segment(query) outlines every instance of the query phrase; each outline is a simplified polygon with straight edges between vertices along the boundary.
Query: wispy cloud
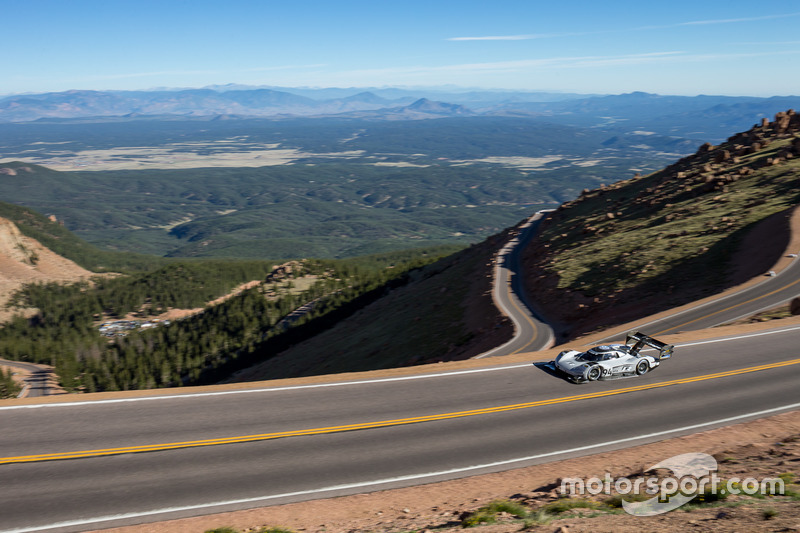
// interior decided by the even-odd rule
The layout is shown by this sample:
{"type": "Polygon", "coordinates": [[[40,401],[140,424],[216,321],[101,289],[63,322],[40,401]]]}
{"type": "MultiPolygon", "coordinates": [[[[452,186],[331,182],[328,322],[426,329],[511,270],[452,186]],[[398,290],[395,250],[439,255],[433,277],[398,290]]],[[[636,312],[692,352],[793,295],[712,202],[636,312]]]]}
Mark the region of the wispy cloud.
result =
{"type": "Polygon", "coordinates": [[[731,44],[735,45],[746,46],[785,46],[800,45],[800,40],[796,40],[792,41],[765,41],[757,42],[753,41],[747,42],[736,42],[731,44]]]}
{"type": "Polygon", "coordinates": [[[691,21],[677,24],[677,26],[698,25],[727,24],[731,23],[750,22],[765,20],[771,20],[796,16],[800,15],[800,11],[792,13],[775,15],[769,15],[754,17],[722,19],[717,19],[698,21],[691,21]]]}
{"type": "Polygon", "coordinates": [[[352,71],[347,74],[370,75],[421,75],[446,72],[478,74],[482,73],[519,72],[540,68],[582,68],[598,66],[639,64],[656,62],[684,57],[684,52],[678,51],[668,51],[637,54],[606,56],[572,56],[508,61],[429,66],[392,67],[387,68],[352,71]]]}
{"type": "Polygon", "coordinates": [[[488,36],[460,37],[454,37],[445,39],[449,41],[511,41],[530,40],[572,36],[588,35],[585,33],[571,32],[569,33],[547,33],[522,35],[488,36]]]}
{"type": "Polygon", "coordinates": [[[800,12],[793,12],[793,13],[737,18],[703,20],[682,22],[668,25],[646,26],[631,28],[612,30],[611,29],[588,32],[567,32],[512,35],[478,36],[456,37],[447,38],[448,41],[516,41],[568,37],[594,35],[608,33],[614,33],[646,30],[676,28],[678,27],[751,22],[766,20],[772,20],[784,18],[800,16],[800,12]]]}
{"type": "Polygon", "coordinates": [[[380,78],[393,81],[401,78],[406,81],[437,78],[441,76],[456,77],[492,76],[505,74],[522,75],[555,70],[586,70],[594,68],[608,68],[676,63],[707,63],[716,64],[722,61],[737,60],[778,55],[799,55],[800,50],[779,52],[747,52],[712,54],[695,54],[682,51],[670,51],[635,54],[599,56],[572,56],[493,62],[453,64],[448,65],[391,67],[372,69],[358,69],[338,73],[345,78],[372,79],[380,78]]]}

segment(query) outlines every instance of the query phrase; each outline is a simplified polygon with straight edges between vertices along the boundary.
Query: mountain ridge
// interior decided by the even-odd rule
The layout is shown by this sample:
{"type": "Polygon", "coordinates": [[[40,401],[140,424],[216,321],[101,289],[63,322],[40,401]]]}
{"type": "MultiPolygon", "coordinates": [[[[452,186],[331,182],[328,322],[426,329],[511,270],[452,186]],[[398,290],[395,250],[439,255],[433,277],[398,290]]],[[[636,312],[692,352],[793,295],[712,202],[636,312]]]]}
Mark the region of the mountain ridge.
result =
{"type": "Polygon", "coordinates": [[[778,113],[772,121],[767,119],[717,145],[705,142],[697,152],[649,175],[632,178],[593,190],[584,190],[578,198],[563,204],[542,224],[540,235],[524,253],[527,288],[560,330],[561,341],[578,336],[600,326],[619,324],[697,300],[764,273],[785,251],[779,239],[767,245],[765,237],[753,240],[754,234],[784,232],[790,211],[800,203],[800,115],[791,110],[778,113]],[[763,233],[764,224],[772,229],[763,233]]]}
{"type": "Polygon", "coordinates": [[[746,128],[748,122],[771,116],[782,110],[800,107],[800,96],[777,96],[767,97],[707,95],[679,96],[634,92],[616,95],[588,95],[510,91],[459,91],[377,88],[324,89],[241,87],[226,90],[223,86],[214,88],[138,91],[101,91],[81,90],[36,94],[10,95],[0,98],[0,122],[13,123],[41,120],[106,120],[158,116],[190,118],[222,116],[228,118],[281,118],[306,117],[369,118],[375,120],[414,120],[469,115],[523,117],[582,127],[617,127],[630,130],[640,129],[651,130],[661,134],[688,137],[702,136],[717,143],[728,131],[746,128]],[[421,98],[441,104],[419,109],[421,98]]]}

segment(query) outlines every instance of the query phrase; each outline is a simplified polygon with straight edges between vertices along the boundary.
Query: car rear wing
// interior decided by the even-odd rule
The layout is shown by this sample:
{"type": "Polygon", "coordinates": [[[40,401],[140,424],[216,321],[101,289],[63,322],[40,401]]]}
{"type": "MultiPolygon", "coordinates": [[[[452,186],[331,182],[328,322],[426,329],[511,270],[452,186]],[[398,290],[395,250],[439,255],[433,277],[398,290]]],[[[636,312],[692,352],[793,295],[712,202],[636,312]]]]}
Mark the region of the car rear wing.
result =
{"type": "Polygon", "coordinates": [[[637,355],[646,346],[650,346],[658,350],[659,352],[657,359],[667,359],[672,356],[674,345],[664,343],[647,335],[637,331],[634,331],[627,334],[626,341],[626,345],[630,345],[633,340],[634,343],[630,350],[630,354],[637,355]]]}

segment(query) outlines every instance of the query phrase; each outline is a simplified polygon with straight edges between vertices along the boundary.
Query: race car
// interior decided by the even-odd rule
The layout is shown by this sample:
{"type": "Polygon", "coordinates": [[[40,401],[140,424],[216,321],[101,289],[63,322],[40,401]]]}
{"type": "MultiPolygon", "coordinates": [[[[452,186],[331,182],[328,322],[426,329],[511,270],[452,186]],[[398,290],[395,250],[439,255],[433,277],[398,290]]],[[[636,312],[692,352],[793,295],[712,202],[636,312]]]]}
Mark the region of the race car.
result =
{"type": "Polygon", "coordinates": [[[657,340],[640,332],[630,332],[626,338],[626,344],[622,345],[618,344],[596,346],[584,352],[573,350],[567,350],[562,352],[546,366],[564,375],[569,379],[577,383],[581,383],[615,377],[642,375],[659,366],[661,361],[672,356],[674,346],[657,340]],[[643,355],[639,352],[646,346],[650,346],[658,350],[657,356],[643,355]]]}

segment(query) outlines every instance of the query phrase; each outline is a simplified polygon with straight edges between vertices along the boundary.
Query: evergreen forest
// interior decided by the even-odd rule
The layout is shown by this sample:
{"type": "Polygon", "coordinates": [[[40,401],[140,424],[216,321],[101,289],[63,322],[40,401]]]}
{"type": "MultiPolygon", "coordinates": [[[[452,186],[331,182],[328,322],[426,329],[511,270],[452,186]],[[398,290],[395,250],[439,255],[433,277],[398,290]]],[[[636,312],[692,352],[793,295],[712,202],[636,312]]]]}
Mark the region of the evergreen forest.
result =
{"type": "Polygon", "coordinates": [[[21,388],[12,377],[12,372],[4,369],[0,367],[0,399],[13,398],[19,394],[21,388]]]}
{"type": "Polygon", "coordinates": [[[298,341],[329,327],[407,280],[408,273],[457,250],[453,246],[403,251],[343,260],[302,260],[278,266],[273,262],[218,260],[175,262],[150,271],[114,276],[97,276],[90,282],[67,284],[29,284],[16,293],[8,305],[15,309],[36,308],[34,316],[17,315],[0,330],[0,358],[53,365],[64,389],[87,392],[144,389],[213,383],[240,369],[266,359],[298,341]],[[189,309],[202,308],[183,319],[157,322],[154,328],[137,329],[109,337],[100,334],[100,324],[125,318],[144,321],[171,309],[189,309]],[[258,282],[213,305],[206,304],[253,280],[258,282]]]}

